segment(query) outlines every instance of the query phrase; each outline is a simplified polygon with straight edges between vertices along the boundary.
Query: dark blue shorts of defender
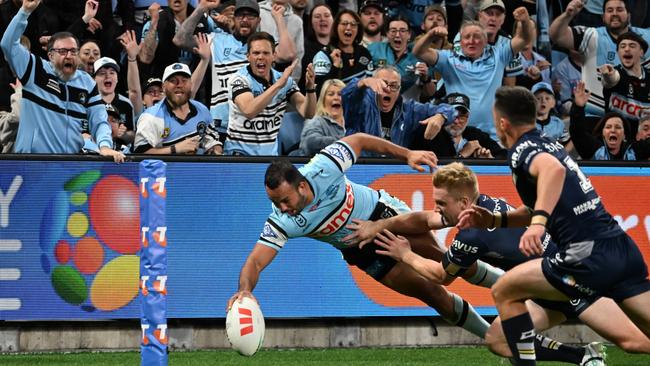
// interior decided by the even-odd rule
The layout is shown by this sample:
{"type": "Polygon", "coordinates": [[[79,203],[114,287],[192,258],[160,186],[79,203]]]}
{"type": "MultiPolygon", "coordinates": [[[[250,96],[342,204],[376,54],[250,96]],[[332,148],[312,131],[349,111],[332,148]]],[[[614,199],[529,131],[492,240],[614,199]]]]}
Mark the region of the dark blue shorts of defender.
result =
{"type": "Polygon", "coordinates": [[[572,243],[567,249],[560,252],[553,258],[545,258],[542,262],[542,270],[547,280],[557,289],[571,298],[592,298],[596,296],[603,296],[612,298],[616,302],[635,296],[650,290],[650,282],[648,278],[648,270],[641,253],[632,239],[626,233],[613,238],[599,239],[592,242],[572,243]],[[583,248],[591,246],[588,251],[583,248]]]}
{"type": "Polygon", "coordinates": [[[556,311],[562,313],[567,319],[571,320],[575,320],[579,318],[580,314],[584,311],[596,301],[599,299],[597,298],[590,298],[586,299],[584,298],[582,299],[576,299],[568,301],[555,301],[540,299],[532,299],[533,302],[545,309],[556,311]]]}

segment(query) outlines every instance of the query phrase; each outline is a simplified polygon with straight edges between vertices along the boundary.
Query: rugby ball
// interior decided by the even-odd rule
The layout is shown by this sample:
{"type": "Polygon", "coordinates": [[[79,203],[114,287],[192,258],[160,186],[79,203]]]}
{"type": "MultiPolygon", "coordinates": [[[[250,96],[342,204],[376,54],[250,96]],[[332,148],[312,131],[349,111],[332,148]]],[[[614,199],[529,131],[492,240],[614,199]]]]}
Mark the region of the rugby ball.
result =
{"type": "Polygon", "coordinates": [[[228,312],[226,319],[226,334],[232,348],[241,354],[247,356],[252,356],[260,349],[263,343],[265,331],[265,324],[262,312],[257,302],[249,297],[243,297],[241,303],[236,300],[228,312]]]}

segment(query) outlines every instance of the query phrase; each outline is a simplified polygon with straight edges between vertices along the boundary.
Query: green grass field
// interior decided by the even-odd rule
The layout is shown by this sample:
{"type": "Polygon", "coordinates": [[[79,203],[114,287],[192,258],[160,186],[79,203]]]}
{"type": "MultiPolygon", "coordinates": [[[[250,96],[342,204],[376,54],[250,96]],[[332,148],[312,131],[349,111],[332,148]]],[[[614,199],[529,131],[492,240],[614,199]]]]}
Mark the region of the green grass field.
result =
{"type": "MultiPolygon", "coordinates": [[[[169,366],[245,365],[250,366],[261,365],[296,366],[319,365],[353,366],[357,365],[377,366],[386,365],[469,366],[510,365],[510,363],[491,354],[484,347],[478,348],[445,347],[443,348],[400,348],[344,349],[276,350],[263,350],[252,357],[243,357],[232,351],[221,350],[215,351],[176,352],[170,353],[169,366]]],[[[94,353],[87,352],[83,353],[19,354],[0,354],[0,366],[29,366],[40,365],[55,366],[136,365],[140,364],[140,355],[136,352],[116,352],[94,353]]],[[[614,347],[608,347],[608,364],[616,366],[650,366],[650,355],[633,355],[627,354],[614,347]]],[[[567,365],[562,363],[539,362],[543,365],[567,365]]]]}

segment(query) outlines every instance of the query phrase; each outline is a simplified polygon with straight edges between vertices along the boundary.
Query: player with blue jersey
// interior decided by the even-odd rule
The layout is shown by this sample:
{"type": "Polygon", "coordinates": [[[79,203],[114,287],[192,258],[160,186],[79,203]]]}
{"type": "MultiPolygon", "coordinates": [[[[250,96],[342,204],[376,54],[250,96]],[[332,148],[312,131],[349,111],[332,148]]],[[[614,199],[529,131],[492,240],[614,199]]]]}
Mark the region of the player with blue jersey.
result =
{"type": "MultiPolygon", "coordinates": [[[[372,241],[377,235],[380,240],[374,242],[385,249],[379,252],[409,265],[425,277],[436,283],[448,285],[458,277],[463,276],[481,260],[504,270],[508,270],[531,259],[521,253],[517,247],[525,228],[505,228],[483,229],[471,228],[459,230],[440,263],[429,260],[412,252],[407,239],[393,234],[415,234],[457,225],[460,213],[466,208],[476,205],[498,215],[514,210],[506,201],[479,193],[478,181],[472,170],[460,163],[451,163],[437,169],[433,176],[434,196],[436,207],[434,211],[414,212],[372,222],[355,222],[348,226],[356,232],[344,239],[363,245],[372,241]]],[[[534,317],[537,330],[547,329],[570,319],[578,318],[602,336],[629,352],[650,352],[650,340],[640,331],[611,299],[601,298],[594,302],[590,299],[582,299],[569,302],[556,302],[540,300],[527,304],[534,317]],[[607,321],[603,321],[602,314],[607,314],[607,321]]],[[[597,365],[602,356],[600,344],[591,344],[584,348],[565,346],[540,335],[535,340],[535,347],[540,360],[569,362],[577,364],[597,365]]],[[[505,357],[511,357],[511,353],[503,336],[498,318],[491,326],[486,336],[486,341],[492,352],[505,357]]],[[[489,288],[496,281],[495,274],[480,269],[466,281],[489,288]]],[[[542,240],[543,253],[539,256],[554,257],[558,248],[547,233],[542,240]]]]}
{"type": "Polygon", "coordinates": [[[29,16],[40,4],[41,0],[28,0],[22,2],[22,6],[7,28],[0,42],[5,58],[23,86],[20,110],[21,117],[14,148],[15,153],[48,153],[69,154],[80,153],[83,146],[82,131],[89,131],[96,141],[101,155],[110,156],[118,163],[124,160],[125,155],[112,149],[111,129],[107,121],[108,117],[94,80],[86,72],[77,70],[78,63],[79,41],[69,32],[60,32],[53,35],[47,43],[48,59],[47,61],[29,52],[20,42],[20,38],[27,26],[29,16]]]}
{"type": "MultiPolygon", "coordinates": [[[[307,164],[297,170],[289,161],[274,161],[267,170],[265,178],[266,191],[274,206],[258,241],[241,270],[238,292],[229,300],[228,309],[236,299],[246,296],[251,297],[262,270],[267,267],[290,238],[309,237],[329,243],[339,249],[348,264],[355,265],[379,282],[400,293],[417,298],[437,310],[444,319],[482,337],[488,325],[465,300],[418,275],[413,269],[388,257],[377,255],[374,251],[376,247],[371,245],[360,248],[356,246],[348,246],[341,239],[352,231],[345,227],[352,219],[375,220],[395,215],[409,210],[405,204],[384,191],[379,191],[351,182],[344,175],[364,149],[384,155],[392,155],[407,162],[411,167],[423,171],[419,164],[425,164],[434,167],[437,159],[432,152],[412,151],[380,138],[365,134],[353,134],[326,147],[307,164]]],[[[411,237],[415,251],[428,258],[440,260],[442,252],[431,233],[411,237]]]]}
{"type": "Polygon", "coordinates": [[[491,289],[502,321],[502,328],[517,365],[536,365],[536,358],[534,345],[535,329],[525,304],[526,299],[535,298],[558,301],[566,301],[572,298],[593,298],[601,296],[611,297],[646,336],[650,335],[650,286],[647,267],[637,246],[605,209],[592,184],[559,143],[543,138],[535,126],[536,104],[532,92],[520,87],[501,87],[495,96],[494,117],[497,133],[503,145],[509,148],[509,161],[517,191],[525,206],[501,216],[475,206],[462,212],[458,227],[528,227],[520,239],[519,249],[527,256],[540,255],[542,251],[541,239],[547,230],[558,245],[559,250],[555,257],[530,260],[508,271],[491,289]]]}
{"type": "MultiPolygon", "coordinates": [[[[556,45],[566,49],[579,51],[583,55],[582,78],[591,94],[587,111],[591,115],[603,115],[606,102],[604,98],[599,69],[602,65],[607,64],[617,65],[621,63],[617,51],[617,37],[629,31],[633,31],[645,39],[650,39],[650,29],[630,26],[630,13],[624,0],[603,0],[603,22],[605,26],[596,28],[581,26],[570,27],[569,23],[585,6],[586,0],[572,0],[561,15],[556,18],[551,25],[549,32],[552,39],[556,45]]],[[[643,65],[648,68],[650,64],[650,50],[647,50],[643,58],[643,65]]]]}

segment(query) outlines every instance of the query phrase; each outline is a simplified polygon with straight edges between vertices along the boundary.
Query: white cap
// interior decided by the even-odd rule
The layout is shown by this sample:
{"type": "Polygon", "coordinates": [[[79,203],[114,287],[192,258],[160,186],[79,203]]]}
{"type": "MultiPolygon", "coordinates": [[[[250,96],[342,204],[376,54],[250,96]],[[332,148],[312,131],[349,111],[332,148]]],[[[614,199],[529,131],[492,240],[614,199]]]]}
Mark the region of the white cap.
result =
{"type": "Polygon", "coordinates": [[[118,72],[120,71],[120,67],[119,66],[115,60],[109,57],[102,57],[95,61],[93,65],[94,69],[94,73],[96,74],[98,70],[104,67],[110,67],[114,69],[114,70],[118,72]]]}
{"type": "Polygon", "coordinates": [[[191,72],[189,68],[186,64],[180,63],[175,63],[166,67],[163,74],[163,82],[167,80],[170,77],[176,74],[183,74],[187,76],[187,77],[191,77],[191,72]]]}

